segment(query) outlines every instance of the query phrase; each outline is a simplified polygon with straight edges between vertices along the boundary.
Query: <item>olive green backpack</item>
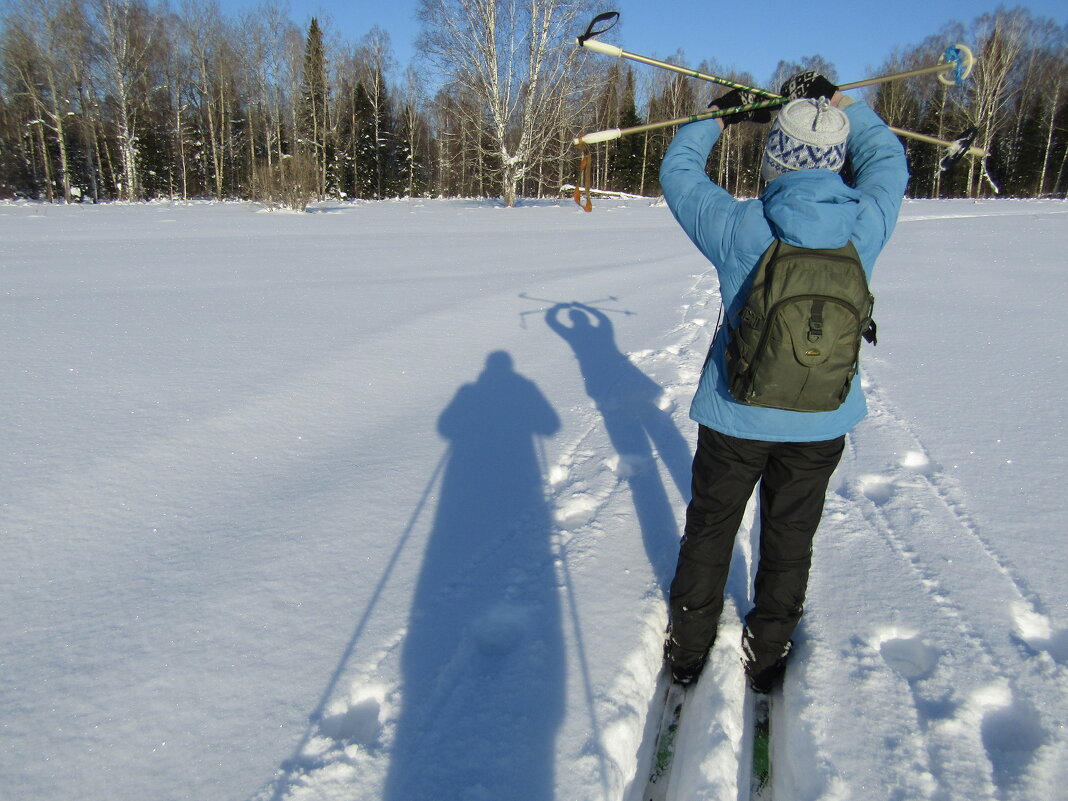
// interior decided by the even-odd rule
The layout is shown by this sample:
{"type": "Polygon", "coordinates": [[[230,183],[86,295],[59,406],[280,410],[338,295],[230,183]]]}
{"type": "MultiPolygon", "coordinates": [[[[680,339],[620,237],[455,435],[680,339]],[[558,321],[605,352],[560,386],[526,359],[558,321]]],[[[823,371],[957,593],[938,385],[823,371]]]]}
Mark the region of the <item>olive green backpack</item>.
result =
{"type": "Polygon", "coordinates": [[[752,289],[742,310],[725,325],[730,338],[727,349],[728,380],[732,396],[743,404],[806,412],[822,412],[836,410],[846,398],[858,368],[861,338],[876,344],[876,328],[871,316],[874,303],[857,251],[851,242],[839,249],[810,249],[795,247],[778,240],[766,251],[756,269],[752,289]]]}

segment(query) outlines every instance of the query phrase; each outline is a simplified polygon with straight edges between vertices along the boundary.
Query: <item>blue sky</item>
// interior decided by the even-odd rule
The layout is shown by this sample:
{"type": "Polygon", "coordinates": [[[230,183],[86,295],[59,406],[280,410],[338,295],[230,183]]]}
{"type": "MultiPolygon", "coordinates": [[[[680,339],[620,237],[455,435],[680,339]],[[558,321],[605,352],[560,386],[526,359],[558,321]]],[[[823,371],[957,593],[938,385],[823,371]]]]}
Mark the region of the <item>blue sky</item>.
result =
{"type": "MultiPolygon", "coordinates": [[[[1068,5],[1062,0],[1032,0],[1026,3],[936,0],[896,0],[878,3],[813,0],[802,3],[777,0],[726,3],[713,0],[618,0],[610,6],[622,14],[616,43],[628,51],[659,58],[671,56],[680,48],[691,66],[706,58],[753,74],[759,83],[769,80],[780,58],[792,61],[818,53],[837,67],[841,83],[872,76],[892,48],[918,43],[953,20],[968,24],[975,18],[1000,6],[1028,8],[1036,16],[1046,16],[1064,25],[1068,20],[1068,5]]],[[[291,18],[303,27],[314,14],[347,40],[357,41],[375,24],[389,32],[397,59],[402,70],[414,56],[414,40],[419,27],[414,15],[416,0],[290,0],[291,18]]],[[[259,0],[221,0],[224,9],[235,10],[254,7],[259,0]]]]}

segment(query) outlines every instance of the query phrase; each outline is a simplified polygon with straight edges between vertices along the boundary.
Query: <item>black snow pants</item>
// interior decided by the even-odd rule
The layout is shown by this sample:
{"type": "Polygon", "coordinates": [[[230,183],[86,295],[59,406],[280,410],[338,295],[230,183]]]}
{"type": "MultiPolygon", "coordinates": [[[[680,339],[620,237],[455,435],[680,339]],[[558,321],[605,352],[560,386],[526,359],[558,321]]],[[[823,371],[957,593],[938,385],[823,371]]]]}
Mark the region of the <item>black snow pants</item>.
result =
{"type": "Polygon", "coordinates": [[[670,588],[671,635],[668,654],[674,665],[692,664],[702,659],[713,644],[724,603],[724,592],[738,528],[755,485],[760,481],[760,549],[752,610],[746,615],[746,627],[761,650],[782,655],[801,617],[808,580],[814,535],[821,519],[827,486],[844,450],[845,437],[819,442],[791,443],[766,442],[734,438],[701,426],[693,464],[692,491],[676,572],[670,588]]]}

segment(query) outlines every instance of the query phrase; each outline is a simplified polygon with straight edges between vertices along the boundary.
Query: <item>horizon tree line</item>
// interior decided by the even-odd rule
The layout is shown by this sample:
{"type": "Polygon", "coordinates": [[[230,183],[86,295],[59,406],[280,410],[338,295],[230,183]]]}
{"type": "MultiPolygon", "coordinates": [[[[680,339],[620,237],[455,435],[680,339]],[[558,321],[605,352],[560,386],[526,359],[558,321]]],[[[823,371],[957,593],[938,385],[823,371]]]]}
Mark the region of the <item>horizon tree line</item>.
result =
{"type": "MultiPolygon", "coordinates": [[[[577,178],[578,155],[572,140],[586,132],[684,116],[703,108],[719,89],[676,74],[593,56],[574,45],[575,32],[600,8],[591,0],[529,0],[472,4],[458,0],[420,0],[418,50],[427,66],[399,74],[388,33],[376,27],[356,42],[347,42],[312,19],[304,31],[290,21],[277,0],[267,0],[253,11],[227,17],[216,0],[177,0],[176,7],[152,0],[5,0],[0,9],[0,197],[70,202],[193,198],[238,199],[302,208],[313,200],[431,196],[499,197],[508,206],[523,197],[554,197],[577,178]]],[[[949,43],[967,42],[979,59],[964,87],[949,87],[926,75],[866,89],[866,98],[891,125],[951,141],[972,126],[987,159],[964,159],[952,173],[940,170],[941,149],[905,138],[912,175],[908,190],[912,197],[1068,196],[1068,27],[1018,8],[981,15],[969,25],[953,22],[917,44],[888,53],[877,74],[896,73],[933,63],[949,43]]],[[[602,191],[658,196],[657,171],[674,130],[666,129],[627,137],[593,147],[593,185],[602,191]]],[[[765,132],[757,125],[729,127],[709,158],[709,175],[734,194],[754,196],[760,191],[759,166],[765,132]]],[[[795,62],[780,62],[767,88],[802,69],[816,69],[837,81],[834,65],[815,54],[795,62]]],[[[754,77],[705,60],[695,68],[756,86],[754,77]]],[[[680,52],[667,60],[687,63],[680,52]]]]}

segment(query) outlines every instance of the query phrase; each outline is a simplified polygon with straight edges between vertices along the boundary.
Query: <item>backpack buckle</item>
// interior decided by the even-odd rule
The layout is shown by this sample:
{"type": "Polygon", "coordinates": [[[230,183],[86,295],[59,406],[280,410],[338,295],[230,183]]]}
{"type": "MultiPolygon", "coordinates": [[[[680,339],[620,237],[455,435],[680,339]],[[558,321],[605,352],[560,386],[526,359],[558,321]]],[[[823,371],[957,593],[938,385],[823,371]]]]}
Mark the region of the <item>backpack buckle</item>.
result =
{"type": "Polygon", "coordinates": [[[741,311],[739,315],[743,323],[745,323],[754,328],[760,328],[763,324],[763,317],[759,314],[751,307],[747,305],[741,311]]]}

